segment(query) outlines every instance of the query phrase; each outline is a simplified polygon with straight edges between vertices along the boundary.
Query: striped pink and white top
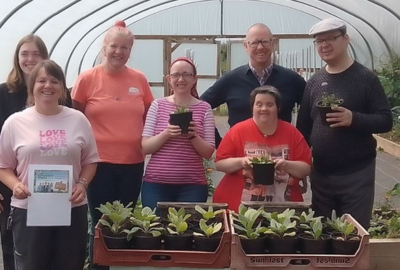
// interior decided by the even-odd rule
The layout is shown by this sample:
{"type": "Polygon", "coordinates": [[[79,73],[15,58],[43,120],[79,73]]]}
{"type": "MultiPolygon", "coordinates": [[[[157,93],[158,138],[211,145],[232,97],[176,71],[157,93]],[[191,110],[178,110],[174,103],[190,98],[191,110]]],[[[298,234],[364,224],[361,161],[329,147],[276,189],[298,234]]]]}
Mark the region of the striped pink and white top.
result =
{"type": "MultiPolygon", "coordinates": [[[[156,152],[152,154],[144,174],[144,181],[156,183],[173,184],[207,184],[202,158],[196,151],[187,137],[183,137],[171,138],[156,152]]],[[[147,114],[144,130],[142,136],[145,137],[151,137],[157,135],[167,128],[170,113],[175,110],[175,104],[171,103],[165,98],[161,98],[152,102],[147,114]]],[[[193,112],[193,119],[196,123],[198,136],[214,146],[215,144],[215,123],[213,114],[210,105],[206,102],[199,100],[199,104],[191,105],[189,109],[193,112]]]]}

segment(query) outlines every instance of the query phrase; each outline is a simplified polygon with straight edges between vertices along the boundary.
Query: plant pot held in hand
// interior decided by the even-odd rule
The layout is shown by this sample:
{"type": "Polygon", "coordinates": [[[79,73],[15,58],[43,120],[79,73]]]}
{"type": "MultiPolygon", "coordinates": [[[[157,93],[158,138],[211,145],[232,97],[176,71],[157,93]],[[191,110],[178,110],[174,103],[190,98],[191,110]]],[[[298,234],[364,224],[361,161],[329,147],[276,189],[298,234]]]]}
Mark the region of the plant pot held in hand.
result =
{"type": "Polygon", "coordinates": [[[253,158],[252,160],[253,172],[253,178],[254,184],[268,185],[272,185],[274,184],[275,172],[275,164],[273,161],[263,157],[259,158],[253,158]]]}
{"type": "Polygon", "coordinates": [[[324,125],[328,125],[328,126],[334,123],[335,122],[327,122],[327,118],[326,114],[329,113],[336,112],[331,109],[333,107],[337,107],[343,103],[343,99],[336,98],[334,94],[330,94],[324,93],[321,100],[319,100],[316,104],[319,111],[321,120],[324,125]]]}
{"type": "Polygon", "coordinates": [[[190,111],[187,111],[183,112],[175,112],[171,114],[170,115],[170,124],[173,125],[177,125],[180,127],[182,135],[183,134],[188,134],[189,130],[190,122],[192,121],[193,113],[190,111]]]}

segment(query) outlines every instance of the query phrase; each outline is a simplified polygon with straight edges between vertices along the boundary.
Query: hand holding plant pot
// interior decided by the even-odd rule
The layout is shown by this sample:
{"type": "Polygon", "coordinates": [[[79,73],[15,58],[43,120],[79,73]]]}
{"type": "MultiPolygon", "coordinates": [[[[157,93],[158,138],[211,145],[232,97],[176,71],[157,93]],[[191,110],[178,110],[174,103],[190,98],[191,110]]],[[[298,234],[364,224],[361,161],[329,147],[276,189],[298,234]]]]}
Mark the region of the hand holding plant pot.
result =
{"type": "Polygon", "coordinates": [[[179,126],[181,130],[181,134],[188,134],[189,130],[190,123],[192,119],[193,114],[192,113],[187,106],[179,106],[177,105],[175,110],[174,112],[170,114],[170,124],[179,126]]]}
{"type": "Polygon", "coordinates": [[[260,158],[254,157],[251,161],[252,166],[253,168],[253,176],[254,184],[268,185],[272,185],[274,184],[275,174],[275,162],[263,156],[264,157],[258,157],[260,158]]]}
{"type": "Polygon", "coordinates": [[[335,96],[335,94],[331,94],[323,93],[321,99],[316,104],[319,110],[321,119],[324,125],[330,125],[334,122],[327,122],[327,118],[326,114],[335,112],[335,111],[331,109],[337,107],[343,103],[343,99],[341,99],[335,96]]]}

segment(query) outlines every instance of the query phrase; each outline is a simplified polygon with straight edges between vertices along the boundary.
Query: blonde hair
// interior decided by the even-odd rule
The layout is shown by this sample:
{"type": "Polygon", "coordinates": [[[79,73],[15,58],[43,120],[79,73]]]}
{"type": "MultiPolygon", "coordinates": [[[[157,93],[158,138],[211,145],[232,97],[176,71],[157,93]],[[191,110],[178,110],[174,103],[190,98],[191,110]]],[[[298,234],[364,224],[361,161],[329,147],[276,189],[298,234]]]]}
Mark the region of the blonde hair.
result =
{"type": "Polygon", "coordinates": [[[103,40],[103,47],[105,47],[109,42],[111,36],[115,34],[119,34],[124,36],[131,42],[131,46],[133,46],[134,42],[134,36],[132,32],[127,28],[125,22],[121,21],[117,21],[114,25],[113,27],[112,27],[107,31],[105,36],[103,40]]]}

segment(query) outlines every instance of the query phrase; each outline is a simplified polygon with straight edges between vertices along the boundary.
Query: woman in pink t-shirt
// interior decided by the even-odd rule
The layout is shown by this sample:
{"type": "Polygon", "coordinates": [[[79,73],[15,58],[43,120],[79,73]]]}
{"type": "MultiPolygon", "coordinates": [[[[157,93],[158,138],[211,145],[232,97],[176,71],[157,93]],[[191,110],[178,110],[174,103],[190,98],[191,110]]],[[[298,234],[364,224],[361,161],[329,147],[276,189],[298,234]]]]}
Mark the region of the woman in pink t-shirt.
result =
{"type": "Polygon", "coordinates": [[[158,202],[203,202],[207,200],[208,192],[203,163],[203,158],[209,159],[215,150],[214,119],[210,104],[198,99],[196,88],[197,79],[195,66],[189,58],[181,57],[172,62],[170,69],[170,73],[166,78],[172,88],[172,95],[155,100],[152,104],[148,112],[143,133],[142,146],[145,154],[152,154],[145,172],[142,190],[142,202],[144,206],[155,208],[158,202]],[[170,113],[174,112],[177,107],[184,107],[189,109],[193,115],[188,134],[184,134],[179,125],[170,124],[170,113]]]}
{"type": "Polygon", "coordinates": [[[39,270],[46,269],[53,270],[82,269],[84,265],[87,240],[87,209],[86,190],[96,171],[96,164],[99,159],[93,134],[89,123],[82,113],[73,109],[60,105],[58,101],[65,101],[67,93],[63,71],[54,61],[46,60],[37,64],[30,74],[28,82],[28,108],[12,115],[5,121],[0,137],[0,180],[13,191],[9,224],[14,236],[15,265],[18,270],[39,270]],[[48,223],[48,218],[54,217],[55,212],[59,218],[48,223]],[[64,223],[56,223],[63,217],[64,223]],[[58,165],[53,170],[50,166],[58,165]],[[68,207],[60,209],[60,205],[68,207]],[[41,207],[33,209],[35,205],[41,207]]]}

